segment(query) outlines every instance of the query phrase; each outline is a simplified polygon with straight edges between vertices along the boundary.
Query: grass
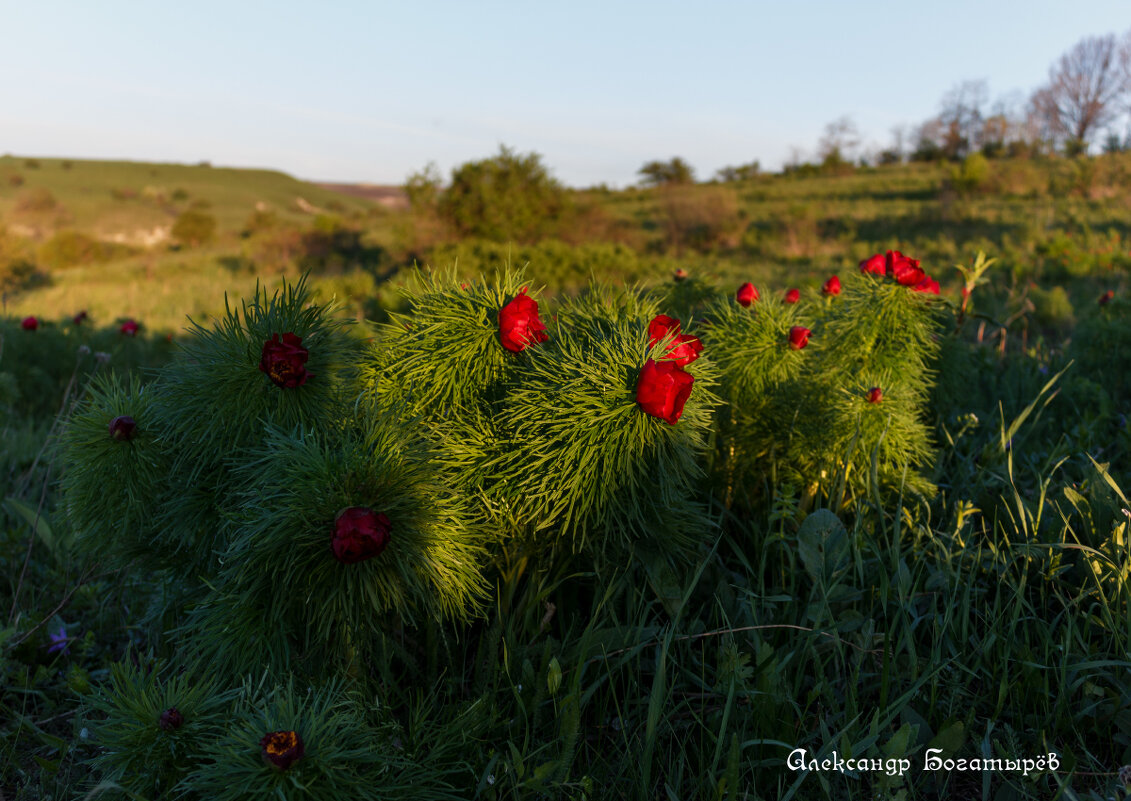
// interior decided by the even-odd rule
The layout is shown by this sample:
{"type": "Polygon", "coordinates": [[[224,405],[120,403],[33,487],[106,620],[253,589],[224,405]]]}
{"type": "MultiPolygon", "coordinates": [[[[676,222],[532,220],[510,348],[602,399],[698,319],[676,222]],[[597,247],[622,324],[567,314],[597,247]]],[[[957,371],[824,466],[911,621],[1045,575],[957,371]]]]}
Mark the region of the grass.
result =
{"type": "MultiPolygon", "coordinates": [[[[604,565],[577,555],[495,566],[496,599],[485,617],[464,628],[429,624],[391,634],[374,670],[404,748],[443,754],[464,798],[802,799],[1103,799],[1128,797],[1118,771],[1131,761],[1131,519],[1131,435],[1127,434],[1120,316],[1099,326],[1098,292],[1126,285],[1125,245],[1131,212],[1104,189],[1127,161],[1112,159],[1089,191],[1049,192],[1050,185],[1071,187],[1080,169],[1069,162],[994,164],[995,191],[964,198],[943,198],[948,167],[927,165],[859,171],[849,176],[767,176],[737,187],[746,243],[675,255],[657,225],[660,192],[636,190],[601,197],[611,217],[638,225],[631,254],[546,248],[514,251],[522,259],[553,258],[550,283],[566,292],[580,280],[573,260],[607,258],[605,274],[665,287],[676,263],[729,289],[746,275],[774,293],[795,282],[811,293],[825,274],[889,244],[931,259],[931,271],[947,286],[947,265],[985,244],[1004,257],[974,297],[978,313],[943,352],[927,416],[939,455],[927,473],[940,492],[928,500],[906,491],[863,496],[841,521],[806,507],[805,489],[781,479],[790,467],[766,456],[764,486],[744,487],[751,502],[733,504],[703,487],[719,529],[691,564],[675,569],[647,559],[604,565]],[[928,747],[967,759],[1022,759],[1057,753],[1057,772],[921,770],[928,747]],[[796,748],[808,755],[912,760],[909,771],[797,772],[786,761],[796,748]],[[1054,303],[1029,289],[1030,279],[1069,290],[1054,303]],[[1050,249],[1063,233],[1067,249],[1050,249]]],[[[1,432],[5,505],[0,520],[0,786],[5,799],[72,798],[94,787],[84,761],[98,753],[86,699],[129,650],[169,649],[144,612],[162,590],[151,576],[99,570],[71,550],[50,430],[80,340],[60,329],[57,351],[21,351],[15,324],[8,320],[0,369],[21,377],[53,364],[52,399],[37,415],[9,415],[1,432]],[[60,625],[71,640],[66,655],[46,651],[60,625]],[[35,510],[56,536],[43,537],[35,510]]],[[[222,310],[224,289],[236,300],[279,276],[230,259],[245,242],[225,236],[206,248],[151,253],[57,271],[53,284],[9,299],[8,314],[39,313],[56,320],[85,307],[115,343],[114,319],[132,315],[145,323],[142,339],[123,345],[114,362],[132,369],[167,359],[161,334],[179,329],[186,313],[204,320],[222,310]]],[[[316,277],[323,295],[347,299],[347,314],[373,316],[394,303],[386,273],[368,264],[316,277]]],[[[476,256],[484,268],[501,257],[497,250],[465,242],[442,252],[476,256]]],[[[398,224],[383,215],[368,234],[394,253],[398,224]]],[[[15,159],[0,161],[0,181],[6,168],[36,176],[15,159]]],[[[243,223],[235,200],[222,227],[243,223]]],[[[42,159],[38,171],[80,172],[42,159]]]]}

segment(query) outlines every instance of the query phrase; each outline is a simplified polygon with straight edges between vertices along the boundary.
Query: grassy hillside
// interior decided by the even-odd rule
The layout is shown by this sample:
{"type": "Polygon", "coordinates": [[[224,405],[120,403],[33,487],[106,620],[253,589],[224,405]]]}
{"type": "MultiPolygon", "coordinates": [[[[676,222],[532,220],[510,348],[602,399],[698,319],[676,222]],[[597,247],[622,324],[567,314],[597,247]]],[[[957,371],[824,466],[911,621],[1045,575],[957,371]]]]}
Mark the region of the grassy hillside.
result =
{"type": "Polygon", "coordinates": [[[239,231],[254,210],[269,210],[283,218],[298,222],[320,212],[347,214],[368,211],[371,203],[327,190],[276,171],[221,168],[211,166],[65,159],[34,159],[0,156],[0,220],[39,239],[64,228],[79,231],[95,237],[139,244],[153,239],[155,230],[169,228],[178,214],[191,207],[203,209],[216,218],[220,233],[239,231]]]}
{"type": "Polygon", "coordinates": [[[812,165],[734,183],[567,191],[566,210],[542,228],[539,238],[524,242],[501,242],[463,237],[438,205],[389,207],[273,172],[176,165],[0,157],[0,262],[21,259],[38,270],[16,291],[4,290],[4,313],[64,317],[83,307],[104,321],[131,314],[157,330],[180,329],[186,314],[203,317],[222,311],[224,293],[247,294],[258,279],[312,271],[323,292],[346,299],[354,315],[378,313],[413,263],[473,275],[506,263],[531,265],[531,277],[554,293],[575,290],[593,277],[616,283],[663,284],[678,268],[703,281],[729,287],[748,280],[814,292],[831,272],[849,270],[871,253],[894,248],[918,257],[953,297],[961,280],[954,264],[969,264],[979,250],[999,259],[994,284],[1021,305],[996,309],[1005,315],[1034,313],[1043,324],[1072,318],[1072,306],[1109,289],[1120,292],[1131,261],[1131,153],[1086,159],[969,161],[964,164],[906,164],[828,172],[812,165]],[[167,237],[176,217],[189,209],[214,218],[217,230],[207,242],[177,247],[167,237]],[[1066,304],[1030,292],[1029,283],[1064,287],[1066,304]]]}

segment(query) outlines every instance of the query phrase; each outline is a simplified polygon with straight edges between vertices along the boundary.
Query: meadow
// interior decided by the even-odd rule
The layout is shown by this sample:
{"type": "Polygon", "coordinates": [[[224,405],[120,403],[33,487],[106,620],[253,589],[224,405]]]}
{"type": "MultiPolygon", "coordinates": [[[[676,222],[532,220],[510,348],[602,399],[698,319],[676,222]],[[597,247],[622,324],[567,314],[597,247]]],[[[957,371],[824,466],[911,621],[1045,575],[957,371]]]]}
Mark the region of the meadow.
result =
{"type": "Polygon", "coordinates": [[[0,157],[0,348],[4,499],[0,529],[0,790],[5,798],[308,797],[499,798],[987,798],[1125,798],[1131,783],[1129,468],[1131,157],[1096,156],[822,169],[813,165],[736,182],[563,192],[552,215],[530,214],[525,199],[497,198],[506,220],[470,219],[410,185],[411,207],[382,207],[268,171],[0,157]],[[304,551],[309,523],[361,505],[341,487],[398,487],[393,542],[423,549],[408,563],[368,560],[339,582],[321,538],[304,551]],[[690,338],[703,347],[671,371],[696,379],[682,417],[666,421],[639,389],[649,362],[668,365],[690,338]],[[332,577],[303,585],[305,604],[284,604],[257,575],[332,577]],[[307,752],[280,767],[259,736],[304,731],[307,752]],[[301,331],[311,361],[308,387],[294,349],[268,348],[272,332],[301,331]],[[536,298],[545,340],[525,317],[517,343],[505,331],[523,297],[536,298]],[[130,414],[155,434],[124,442],[105,423],[130,414]],[[275,396],[262,366],[274,352],[295,378],[275,396]],[[913,256],[940,290],[912,292],[910,264],[884,252],[913,256]],[[735,296],[745,281],[758,287],[758,300],[735,296]]]}

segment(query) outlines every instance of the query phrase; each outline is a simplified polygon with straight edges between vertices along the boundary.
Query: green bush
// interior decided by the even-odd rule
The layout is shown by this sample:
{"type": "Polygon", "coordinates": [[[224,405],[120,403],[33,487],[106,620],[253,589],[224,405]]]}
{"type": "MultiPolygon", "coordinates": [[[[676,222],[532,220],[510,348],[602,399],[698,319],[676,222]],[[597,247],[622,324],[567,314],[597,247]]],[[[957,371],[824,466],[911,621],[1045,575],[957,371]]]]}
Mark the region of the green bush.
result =
{"type": "Polygon", "coordinates": [[[130,254],[134,250],[123,245],[101,241],[76,231],[60,231],[38,247],[37,254],[39,263],[51,269],[58,269],[95,263],[104,263],[130,254]]]}
{"type": "Polygon", "coordinates": [[[439,212],[460,235],[502,242],[531,243],[549,234],[555,229],[557,219],[571,204],[569,193],[550,175],[537,153],[520,155],[503,145],[498,155],[488,159],[466,163],[452,171],[451,183],[439,199],[439,212]]]}
{"type": "Polygon", "coordinates": [[[173,241],[182,246],[195,247],[209,242],[216,232],[217,222],[214,216],[198,209],[189,209],[178,216],[171,229],[171,237],[173,241]]]}

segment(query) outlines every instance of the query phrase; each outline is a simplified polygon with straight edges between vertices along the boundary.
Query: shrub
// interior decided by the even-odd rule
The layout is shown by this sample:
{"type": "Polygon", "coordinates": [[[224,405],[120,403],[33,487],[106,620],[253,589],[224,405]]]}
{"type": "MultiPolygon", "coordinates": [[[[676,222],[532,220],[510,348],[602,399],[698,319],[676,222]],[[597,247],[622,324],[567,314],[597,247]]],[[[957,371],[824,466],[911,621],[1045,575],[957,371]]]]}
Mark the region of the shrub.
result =
{"type": "Polygon", "coordinates": [[[966,156],[961,165],[952,167],[950,173],[950,182],[952,186],[959,194],[968,195],[985,189],[988,184],[990,175],[989,164],[985,155],[979,152],[973,152],[966,156]]]}
{"type": "Polygon", "coordinates": [[[178,216],[172,227],[171,236],[174,241],[183,246],[198,246],[211,240],[214,236],[217,224],[215,217],[202,211],[194,209],[189,209],[178,216]]]}
{"type": "Polygon", "coordinates": [[[737,195],[733,188],[721,186],[670,186],[660,190],[659,196],[660,214],[668,241],[677,251],[687,248],[705,252],[721,248],[731,248],[736,246],[740,238],[742,224],[737,195]]]}
{"type": "Polygon", "coordinates": [[[571,204],[566,191],[549,173],[536,152],[520,156],[504,145],[497,156],[480,161],[468,162],[453,170],[451,184],[439,200],[439,212],[462,236],[475,237],[501,242],[531,243],[554,231],[557,217],[571,204]]]}
{"type": "Polygon", "coordinates": [[[86,264],[107,262],[131,253],[132,249],[119,244],[104,242],[76,231],[59,231],[50,239],[38,247],[37,254],[39,263],[51,269],[59,269],[86,264]]]}
{"type": "Polygon", "coordinates": [[[14,210],[19,213],[32,214],[48,213],[57,210],[59,205],[55,197],[46,187],[31,187],[20,192],[16,197],[14,205],[14,210]]]}

